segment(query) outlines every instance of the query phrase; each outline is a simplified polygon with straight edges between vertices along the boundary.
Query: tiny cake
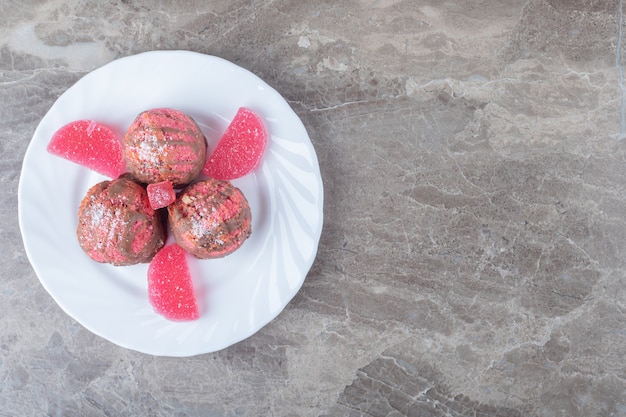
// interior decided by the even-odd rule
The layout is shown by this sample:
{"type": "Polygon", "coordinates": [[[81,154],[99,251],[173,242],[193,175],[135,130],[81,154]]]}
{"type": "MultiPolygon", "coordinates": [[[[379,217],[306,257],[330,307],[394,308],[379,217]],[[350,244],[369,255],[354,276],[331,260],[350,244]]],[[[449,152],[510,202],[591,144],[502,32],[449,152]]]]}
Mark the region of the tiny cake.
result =
{"type": "Polygon", "coordinates": [[[176,201],[168,206],[169,219],[173,234],[178,244],[199,259],[205,259],[223,257],[237,250],[251,234],[251,212],[247,201],[242,192],[228,181],[212,179],[206,179],[190,185],[178,194],[176,201]]]}
{"type": "Polygon", "coordinates": [[[160,213],[151,208],[146,190],[127,176],[123,176],[115,180],[100,182],[90,188],[81,203],[78,212],[78,222],[77,235],[80,246],[89,257],[100,263],[109,263],[117,266],[137,264],[150,261],[159,249],[165,244],[165,231],[160,213]]]}
{"type": "Polygon", "coordinates": [[[162,108],[148,110],[139,114],[128,129],[123,139],[124,151],[124,157],[128,171],[139,181],[148,184],[169,180],[176,187],[184,186],[198,177],[205,163],[207,143],[202,131],[194,120],[184,113],[174,109],[162,108]]]}

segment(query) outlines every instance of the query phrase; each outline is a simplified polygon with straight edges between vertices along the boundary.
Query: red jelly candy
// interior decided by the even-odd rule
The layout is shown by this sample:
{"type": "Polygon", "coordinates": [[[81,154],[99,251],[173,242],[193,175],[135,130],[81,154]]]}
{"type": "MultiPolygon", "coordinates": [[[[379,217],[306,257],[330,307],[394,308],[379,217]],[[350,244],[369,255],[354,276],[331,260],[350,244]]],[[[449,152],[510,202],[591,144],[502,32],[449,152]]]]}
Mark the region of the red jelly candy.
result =
{"type": "Polygon", "coordinates": [[[260,117],[251,110],[242,107],[238,111],[226,130],[212,154],[207,160],[203,170],[204,174],[215,179],[230,180],[244,176],[256,168],[262,157],[267,141],[268,136],[264,125],[260,117]]]}
{"type": "Polygon", "coordinates": [[[167,180],[160,182],[146,185],[149,202],[151,207],[155,210],[166,207],[175,201],[176,195],[171,182],[167,180]]]}
{"type": "Polygon", "coordinates": [[[150,302],[157,313],[172,321],[189,321],[198,319],[199,311],[196,301],[191,277],[186,259],[186,251],[177,244],[171,244],[161,249],[154,257],[150,263],[148,270],[148,292],[150,302]]]}
{"type": "Polygon", "coordinates": [[[111,178],[116,178],[125,171],[125,164],[122,151],[122,144],[119,136],[112,130],[103,124],[90,120],[79,120],[68,123],[56,131],[46,149],[51,153],[93,170],[111,178]]]}

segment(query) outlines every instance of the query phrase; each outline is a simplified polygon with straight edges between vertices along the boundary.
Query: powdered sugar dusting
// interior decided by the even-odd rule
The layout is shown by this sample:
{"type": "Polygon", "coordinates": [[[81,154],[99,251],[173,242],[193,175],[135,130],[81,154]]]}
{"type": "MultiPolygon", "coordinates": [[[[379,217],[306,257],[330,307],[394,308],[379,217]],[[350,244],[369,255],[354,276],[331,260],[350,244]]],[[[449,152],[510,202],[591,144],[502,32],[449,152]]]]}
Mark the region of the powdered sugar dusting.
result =
{"type": "Polygon", "coordinates": [[[138,157],[142,161],[152,166],[157,166],[160,162],[160,157],[165,151],[165,147],[159,143],[158,139],[155,134],[144,137],[144,138],[139,145],[135,147],[138,157]]]}
{"type": "Polygon", "coordinates": [[[195,240],[200,239],[205,234],[206,228],[204,225],[204,223],[201,218],[194,216],[191,219],[191,226],[190,230],[192,235],[195,240]]]}
{"type": "Polygon", "coordinates": [[[96,201],[93,196],[94,203],[89,206],[84,214],[84,218],[88,219],[89,224],[89,228],[93,231],[96,245],[96,249],[101,250],[105,249],[110,245],[114,248],[119,238],[119,232],[128,226],[128,222],[124,220],[124,216],[120,208],[111,209],[104,202],[96,201]]]}

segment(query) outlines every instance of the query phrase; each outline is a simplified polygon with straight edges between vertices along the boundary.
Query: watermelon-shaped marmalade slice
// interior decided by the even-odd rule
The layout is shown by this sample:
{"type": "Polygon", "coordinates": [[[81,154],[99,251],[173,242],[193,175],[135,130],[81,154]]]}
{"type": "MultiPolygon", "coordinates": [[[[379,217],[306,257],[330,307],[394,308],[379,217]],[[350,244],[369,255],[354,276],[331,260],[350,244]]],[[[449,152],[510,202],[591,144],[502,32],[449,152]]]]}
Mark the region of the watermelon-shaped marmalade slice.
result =
{"type": "Polygon", "coordinates": [[[66,124],[54,133],[47,147],[49,152],[112,178],[116,178],[125,172],[125,164],[122,151],[122,144],[119,136],[110,128],[98,122],[90,120],[78,120],[66,124]]]}
{"type": "Polygon", "coordinates": [[[171,244],[161,249],[153,258],[148,268],[148,294],[150,302],[157,313],[172,321],[189,321],[198,319],[199,311],[196,301],[192,280],[186,258],[186,251],[177,244],[171,244]]]}
{"type": "Polygon", "coordinates": [[[238,111],[224,133],[213,152],[207,160],[203,170],[204,174],[215,179],[230,180],[244,176],[256,168],[262,157],[267,143],[268,135],[262,120],[256,113],[249,109],[241,107],[238,111]]]}

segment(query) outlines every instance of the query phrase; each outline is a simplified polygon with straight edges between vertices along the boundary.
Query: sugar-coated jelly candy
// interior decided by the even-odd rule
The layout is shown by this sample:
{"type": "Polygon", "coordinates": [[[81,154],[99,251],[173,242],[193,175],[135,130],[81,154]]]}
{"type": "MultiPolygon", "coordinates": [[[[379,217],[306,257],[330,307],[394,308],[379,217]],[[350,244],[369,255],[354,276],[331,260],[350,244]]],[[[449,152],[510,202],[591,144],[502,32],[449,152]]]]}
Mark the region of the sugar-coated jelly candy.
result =
{"type": "Polygon", "coordinates": [[[194,291],[193,284],[186,258],[186,251],[177,244],[171,244],[161,249],[152,260],[148,268],[148,294],[150,302],[157,313],[172,321],[191,321],[199,318],[199,312],[194,291]]]}
{"type": "Polygon", "coordinates": [[[257,114],[249,109],[242,107],[238,111],[222,136],[215,149],[208,159],[203,170],[204,174],[215,179],[230,180],[242,177],[255,169],[262,158],[267,143],[268,135],[263,122],[257,114]]]}
{"type": "Polygon", "coordinates": [[[112,178],[116,178],[125,172],[125,163],[123,158],[121,138],[110,128],[103,124],[92,120],[77,120],[64,125],[54,133],[47,147],[49,152],[112,178]]]}
{"type": "Polygon", "coordinates": [[[146,186],[149,202],[151,207],[155,210],[166,207],[175,201],[176,195],[172,184],[169,180],[165,180],[157,183],[149,184],[146,186]]]}

